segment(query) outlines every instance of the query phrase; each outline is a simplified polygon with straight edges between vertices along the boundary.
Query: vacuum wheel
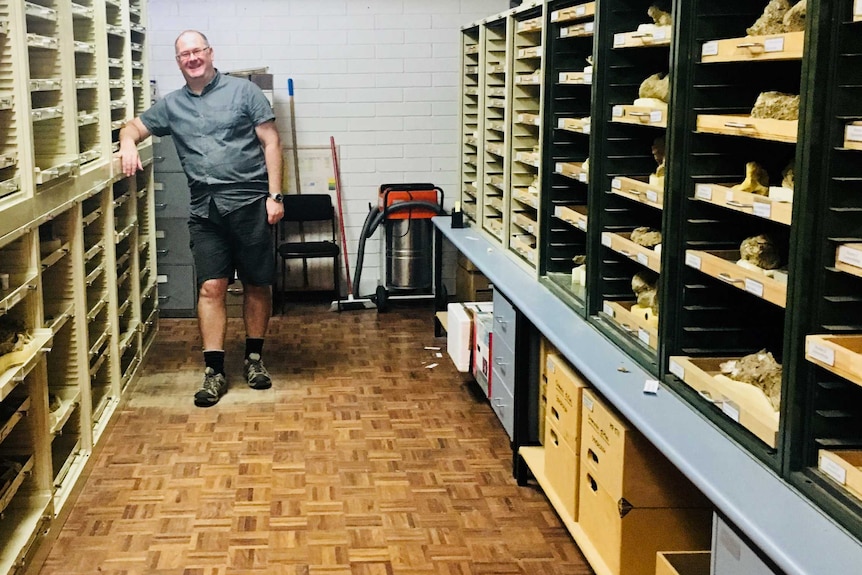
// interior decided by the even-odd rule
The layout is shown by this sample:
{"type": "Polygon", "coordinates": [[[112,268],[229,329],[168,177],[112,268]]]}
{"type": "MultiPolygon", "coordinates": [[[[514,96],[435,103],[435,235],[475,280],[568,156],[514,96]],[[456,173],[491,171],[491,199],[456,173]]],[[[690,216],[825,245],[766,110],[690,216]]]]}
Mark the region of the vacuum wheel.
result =
{"type": "Polygon", "coordinates": [[[388,291],[385,286],[379,285],[376,290],[376,304],[378,312],[383,312],[387,311],[388,307],[388,291]]]}

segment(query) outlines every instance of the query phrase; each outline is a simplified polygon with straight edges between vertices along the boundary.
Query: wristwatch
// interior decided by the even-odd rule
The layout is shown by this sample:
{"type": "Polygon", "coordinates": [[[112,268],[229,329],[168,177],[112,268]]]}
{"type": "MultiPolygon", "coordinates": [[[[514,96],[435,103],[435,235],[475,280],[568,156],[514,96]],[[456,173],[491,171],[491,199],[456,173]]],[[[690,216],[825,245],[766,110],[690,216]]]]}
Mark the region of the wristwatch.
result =
{"type": "Polygon", "coordinates": [[[276,202],[281,203],[283,202],[283,194],[279,193],[274,193],[276,194],[269,194],[269,196],[268,197],[276,202]]]}

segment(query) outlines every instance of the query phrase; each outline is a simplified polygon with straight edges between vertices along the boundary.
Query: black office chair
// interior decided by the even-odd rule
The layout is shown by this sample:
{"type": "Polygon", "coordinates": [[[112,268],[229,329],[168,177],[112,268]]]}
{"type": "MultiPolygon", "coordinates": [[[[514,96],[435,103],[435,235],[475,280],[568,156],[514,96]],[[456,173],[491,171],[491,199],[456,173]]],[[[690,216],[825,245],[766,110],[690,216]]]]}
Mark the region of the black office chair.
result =
{"type": "Polygon", "coordinates": [[[332,258],[334,300],[340,300],[340,250],[336,238],[336,219],[331,197],[326,194],[298,194],[284,196],[283,201],[285,215],[279,225],[279,233],[276,251],[282,262],[282,314],[287,298],[287,261],[292,260],[303,260],[304,285],[308,287],[307,259],[332,258]],[[306,242],[305,235],[315,238],[306,242]],[[331,239],[318,239],[327,235],[331,239]]]}

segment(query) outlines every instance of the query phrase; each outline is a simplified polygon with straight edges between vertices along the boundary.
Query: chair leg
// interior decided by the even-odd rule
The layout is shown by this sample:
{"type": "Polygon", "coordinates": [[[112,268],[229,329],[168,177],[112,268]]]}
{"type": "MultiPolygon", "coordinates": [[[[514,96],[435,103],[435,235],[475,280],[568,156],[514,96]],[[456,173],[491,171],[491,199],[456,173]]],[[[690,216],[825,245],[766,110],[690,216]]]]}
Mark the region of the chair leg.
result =
{"type": "Polygon", "coordinates": [[[285,311],[286,301],[287,297],[286,292],[286,260],[283,258],[281,258],[282,274],[282,278],[280,294],[281,300],[281,315],[284,315],[285,311]]]}
{"type": "Polygon", "coordinates": [[[337,303],[337,311],[340,312],[342,311],[341,307],[340,290],[340,274],[339,263],[340,259],[337,255],[333,260],[334,278],[334,286],[335,296],[337,303]]]}

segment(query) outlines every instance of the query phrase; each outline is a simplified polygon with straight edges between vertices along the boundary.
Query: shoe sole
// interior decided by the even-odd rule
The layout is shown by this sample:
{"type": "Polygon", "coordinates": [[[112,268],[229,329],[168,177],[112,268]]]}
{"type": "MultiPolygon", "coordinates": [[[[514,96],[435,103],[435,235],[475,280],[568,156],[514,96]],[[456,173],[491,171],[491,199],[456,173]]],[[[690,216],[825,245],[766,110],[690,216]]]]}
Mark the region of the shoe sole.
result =
{"type": "Polygon", "coordinates": [[[248,382],[248,386],[252,389],[259,390],[263,390],[268,389],[272,387],[272,383],[271,381],[267,381],[267,382],[259,384],[251,383],[253,382],[248,382]]]}
{"type": "Polygon", "coordinates": [[[207,399],[203,399],[195,398],[194,401],[195,406],[200,407],[210,407],[216,405],[221,398],[218,398],[213,400],[207,399]]]}

